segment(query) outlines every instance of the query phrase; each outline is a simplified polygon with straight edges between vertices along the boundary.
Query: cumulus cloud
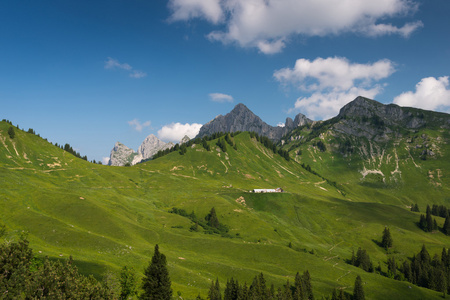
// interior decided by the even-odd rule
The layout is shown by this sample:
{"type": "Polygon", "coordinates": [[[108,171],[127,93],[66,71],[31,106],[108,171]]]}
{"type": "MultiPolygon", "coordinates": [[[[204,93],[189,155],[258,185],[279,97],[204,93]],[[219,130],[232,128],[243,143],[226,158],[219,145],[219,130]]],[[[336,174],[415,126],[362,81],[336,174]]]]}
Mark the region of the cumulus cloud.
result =
{"type": "Polygon", "coordinates": [[[147,121],[143,123],[141,123],[138,119],[134,119],[130,121],[128,121],[128,124],[133,127],[136,131],[140,132],[146,127],[150,127],[151,123],[151,121],[147,121]]]}
{"type": "Polygon", "coordinates": [[[327,93],[319,92],[314,93],[308,97],[301,97],[296,100],[294,107],[289,110],[289,112],[300,111],[308,117],[317,120],[321,119],[324,120],[328,119],[337,115],[339,111],[343,106],[357,97],[362,96],[373,99],[375,96],[381,92],[382,88],[378,85],[371,89],[366,89],[353,87],[345,91],[332,91],[327,93]]]}
{"type": "Polygon", "coordinates": [[[178,0],[169,0],[169,7],[172,13],[170,19],[176,21],[181,20],[185,21],[195,18],[204,19],[213,24],[224,26],[225,30],[220,29],[212,32],[208,35],[209,39],[219,41],[223,43],[235,43],[243,47],[255,47],[265,54],[272,54],[282,51],[288,38],[294,35],[313,36],[335,35],[350,32],[371,36],[394,34],[406,37],[423,25],[420,21],[408,23],[400,27],[391,24],[377,23],[388,18],[395,18],[414,13],[418,9],[418,5],[410,0],[384,0],[378,1],[356,0],[343,1],[327,0],[318,1],[314,0],[178,0]]]}
{"type": "Polygon", "coordinates": [[[217,24],[223,17],[223,11],[220,5],[220,0],[169,0],[169,6],[173,13],[170,19],[173,21],[179,21],[181,20],[186,21],[193,18],[204,18],[213,24],[217,24]]]}
{"type": "Polygon", "coordinates": [[[128,71],[129,75],[129,77],[138,79],[147,76],[145,72],[133,69],[133,67],[127,63],[121,63],[117,60],[110,57],[109,56],[105,62],[104,68],[106,69],[113,70],[120,69],[128,71]]]}
{"type": "Polygon", "coordinates": [[[448,112],[450,112],[450,99],[449,76],[439,77],[440,78],[431,77],[423,78],[420,82],[416,84],[415,92],[411,91],[405,92],[394,98],[394,103],[403,106],[415,107],[430,110],[438,110],[448,112]]]}
{"type": "Polygon", "coordinates": [[[214,102],[225,103],[223,102],[228,102],[232,103],[234,101],[232,96],[230,95],[225,94],[221,93],[210,93],[209,95],[210,99],[214,102]]]}
{"type": "Polygon", "coordinates": [[[275,71],[273,75],[275,79],[285,86],[292,85],[296,87],[303,92],[311,94],[305,97],[301,97],[297,99],[294,107],[288,111],[291,112],[300,110],[310,118],[328,118],[336,115],[341,107],[358,96],[364,96],[369,98],[373,98],[382,91],[382,85],[377,82],[390,76],[395,70],[394,63],[386,59],[380,60],[374,63],[365,64],[353,63],[346,58],[338,57],[331,57],[329,58],[317,58],[312,61],[305,59],[298,59],[293,68],[285,68],[275,71]]]}
{"type": "Polygon", "coordinates": [[[194,123],[190,124],[188,123],[184,124],[178,123],[172,123],[168,125],[163,126],[157,133],[159,139],[166,141],[170,141],[178,143],[186,134],[190,138],[194,138],[199,132],[203,124],[194,123]]]}
{"type": "Polygon", "coordinates": [[[104,165],[108,165],[110,160],[110,157],[103,157],[102,160],[102,164],[104,165]]]}

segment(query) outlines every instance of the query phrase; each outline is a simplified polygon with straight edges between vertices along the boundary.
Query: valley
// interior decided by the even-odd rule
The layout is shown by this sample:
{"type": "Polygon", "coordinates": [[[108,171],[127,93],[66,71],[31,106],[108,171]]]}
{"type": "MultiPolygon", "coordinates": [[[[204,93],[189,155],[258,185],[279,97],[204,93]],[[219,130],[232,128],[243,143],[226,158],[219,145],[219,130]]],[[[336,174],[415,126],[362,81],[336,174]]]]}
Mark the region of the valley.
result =
{"type": "MultiPolygon", "coordinates": [[[[212,281],[218,278],[222,286],[232,277],[248,284],[261,271],[267,280],[280,288],[289,278],[292,283],[297,272],[310,271],[315,299],[330,296],[335,287],[351,293],[357,275],[361,276],[367,299],[438,299],[442,293],[365,271],[346,262],[359,247],[367,250],[374,265],[387,272],[387,259],[393,257],[399,262],[411,259],[425,244],[432,257],[449,246],[450,238],[440,231],[425,232],[417,226],[420,214],[425,212],[426,206],[434,204],[450,206],[449,115],[413,109],[388,107],[368,100],[357,99],[342,110],[338,117],[322,122],[299,122],[277,142],[277,149],[288,151],[288,159],[266,145],[242,126],[229,136],[235,147],[227,144],[226,153],[218,146],[219,138],[206,141],[209,151],[202,144],[201,137],[188,141],[185,153],[174,151],[152,160],[126,167],[98,165],[76,157],[38,136],[15,128],[15,138],[8,136],[9,122],[0,122],[0,168],[1,224],[7,228],[6,240],[13,241],[25,233],[35,254],[57,259],[72,256],[83,274],[93,274],[100,280],[108,271],[117,272],[125,265],[134,267],[141,276],[156,243],[166,256],[174,294],[180,292],[182,299],[193,299],[198,295],[206,296],[212,281]],[[201,226],[197,232],[190,229],[193,224],[191,219],[169,212],[174,208],[182,209],[202,220],[214,206],[219,222],[229,228],[226,235],[208,233],[201,226]],[[384,227],[389,227],[394,243],[388,251],[379,246],[384,227]],[[252,193],[252,189],[270,189],[283,188],[283,193],[252,193]],[[418,204],[420,213],[410,211],[411,204],[418,204]]],[[[443,227],[444,218],[436,217],[438,226],[443,227]]]]}

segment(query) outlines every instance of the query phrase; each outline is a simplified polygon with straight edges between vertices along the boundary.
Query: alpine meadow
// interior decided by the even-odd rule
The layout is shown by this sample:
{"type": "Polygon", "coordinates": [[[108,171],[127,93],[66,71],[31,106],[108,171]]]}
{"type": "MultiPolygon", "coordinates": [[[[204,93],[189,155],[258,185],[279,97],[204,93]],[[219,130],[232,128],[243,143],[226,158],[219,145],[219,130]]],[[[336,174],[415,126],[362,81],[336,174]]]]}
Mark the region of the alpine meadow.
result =
{"type": "MultiPolygon", "coordinates": [[[[347,297],[373,299],[438,299],[450,292],[450,236],[447,227],[450,205],[450,114],[383,104],[363,97],[359,97],[342,108],[337,116],[326,121],[296,122],[280,139],[268,138],[268,132],[258,132],[264,123],[242,104],[225,116],[219,116],[204,126],[203,135],[159,152],[151,159],[129,166],[110,166],[89,162],[71,148],[52,144],[31,129],[25,130],[4,119],[0,124],[0,176],[1,222],[5,247],[26,240],[33,252],[35,265],[47,260],[64,263],[70,259],[82,275],[92,274],[91,281],[110,289],[109,296],[119,298],[127,281],[134,288],[124,296],[152,299],[193,299],[197,297],[212,299],[247,299],[244,295],[255,294],[255,284],[264,285],[256,299],[339,299],[347,297]],[[155,298],[144,298],[147,274],[167,268],[170,288],[155,298]],[[111,278],[119,278],[124,269],[135,270],[135,277],[127,277],[114,286],[111,278]],[[234,286],[238,292],[244,286],[248,293],[230,293],[234,286]],[[154,262],[163,266],[149,266],[154,262]]],[[[9,278],[2,272],[2,285],[9,278]]]]}

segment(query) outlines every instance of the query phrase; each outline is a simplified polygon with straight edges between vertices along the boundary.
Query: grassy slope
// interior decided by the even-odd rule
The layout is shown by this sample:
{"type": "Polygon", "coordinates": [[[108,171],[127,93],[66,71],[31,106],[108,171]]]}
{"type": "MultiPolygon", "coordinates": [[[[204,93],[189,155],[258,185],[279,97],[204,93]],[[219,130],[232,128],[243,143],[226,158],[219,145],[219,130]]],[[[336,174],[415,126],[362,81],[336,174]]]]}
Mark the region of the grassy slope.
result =
{"type": "MultiPolygon", "coordinates": [[[[390,226],[394,240],[396,256],[403,258],[419,251],[422,243],[426,244],[431,254],[440,253],[443,246],[448,246],[448,238],[440,233],[429,235],[414,226],[419,217],[405,208],[408,199],[399,201],[392,191],[382,191],[370,196],[367,188],[357,184],[351,172],[332,175],[330,165],[327,174],[346,190],[346,197],[320,178],[305,171],[298,163],[286,161],[263,147],[245,133],[236,136],[237,151],[229,147],[227,154],[216,151],[207,152],[200,146],[195,146],[182,156],[175,152],[157,160],[127,168],[95,165],[76,158],[36,136],[16,130],[16,138],[12,141],[7,134],[8,124],[1,122],[0,127],[0,204],[1,221],[9,228],[9,238],[14,238],[22,231],[28,232],[32,247],[41,254],[58,258],[73,255],[82,270],[99,276],[108,269],[116,270],[125,265],[131,265],[140,271],[148,264],[155,242],[167,257],[174,290],[181,291],[184,297],[193,298],[199,293],[205,295],[211,281],[217,277],[223,284],[230,276],[249,283],[256,274],[263,272],[268,280],[279,286],[298,271],[310,270],[316,297],[330,294],[333,287],[344,287],[351,290],[357,273],[367,282],[365,289],[368,298],[404,298],[413,299],[438,297],[437,293],[368,273],[344,263],[359,246],[368,250],[375,266],[380,262],[385,270],[386,253],[372,240],[380,240],[384,225],[390,226]],[[188,231],[191,223],[188,219],[167,212],[174,205],[203,218],[214,205],[220,221],[229,226],[234,239],[188,231]],[[251,194],[246,191],[255,188],[269,188],[282,187],[288,193],[278,194],[251,194]],[[244,196],[245,205],[235,201],[244,196]],[[286,246],[291,242],[292,249],[286,246]]],[[[319,173],[325,173],[326,168],[323,163],[319,173]]]]}

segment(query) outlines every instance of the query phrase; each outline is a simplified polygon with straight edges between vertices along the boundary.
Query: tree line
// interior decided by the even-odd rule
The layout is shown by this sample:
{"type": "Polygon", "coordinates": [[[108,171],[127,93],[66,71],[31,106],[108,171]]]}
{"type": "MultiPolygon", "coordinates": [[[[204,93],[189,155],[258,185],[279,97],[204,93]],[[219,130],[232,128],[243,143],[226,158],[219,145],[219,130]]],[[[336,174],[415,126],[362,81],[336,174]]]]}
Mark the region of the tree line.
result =
{"type": "Polygon", "coordinates": [[[264,146],[275,154],[277,154],[284,158],[286,161],[290,161],[290,157],[289,152],[288,150],[283,150],[282,148],[278,148],[275,143],[272,142],[268,137],[259,135],[255,132],[250,132],[250,137],[255,139],[264,146]]]}
{"type": "Polygon", "coordinates": [[[445,235],[450,235],[450,218],[449,209],[442,205],[438,206],[439,205],[433,205],[432,209],[429,205],[427,205],[426,214],[421,214],[419,220],[418,224],[419,228],[420,228],[426,232],[431,232],[440,229],[445,235]],[[445,218],[445,222],[442,228],[439,228],[435,218],[431,216],[436,216],[445,218]]]}
{"type": "MultiPolygon", "coordinates": [[[[294,284],[292,284],[287,280],[286,284],[276,290],[273,283],[269,285],[264,277],[263,272],[256,276],[249,287],[247,283],[241,284],[236,280],[234,278],[228,279],[224,290],[223,299],[218,279],[212,281],[207,297],[207,299],[212,300],[268,300],[272,299],[289,300],[315,300],[311,283],[311,277],[307,269],[301,276],[298,272],[295,277],[294,284]]],[[[203,299],[200,295],[196,299],[203,299]]]]}
{"type": "MultiPolygon", "coordinates": [[[[58,147],[67,152],[73,155],[78,158],[88,161],[88,159],[86,155],[82,156],[79,152],[75,151],[67,142],[64,146],[62,145],[58,145],[58,143],[55,143],[54,146],[58,147]]],[[[10,138],[10,139],[14,139],[16,135],[14,127],[20,130],[19,125],[15,126],[12,126],[12,122],[8,120],[4,119],[2,121],[7,123],[11,125],[8,129],[8,134],[10,138]]],[[[35,129],[30,128],[25,132],[40,137],[40,135],[36,133],[35,129]]],[[[98,161],[93,160],[92,163],[97,164],[102,164],[102,162],[101,161],[97,162],[98,161]]],[[[43,140],[47,141],[47,138],[43,140]]],[[[22,131],[26,131],[24,130],[22,129],[22,131]]]]}

